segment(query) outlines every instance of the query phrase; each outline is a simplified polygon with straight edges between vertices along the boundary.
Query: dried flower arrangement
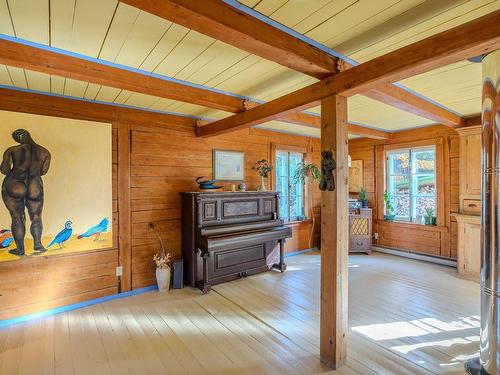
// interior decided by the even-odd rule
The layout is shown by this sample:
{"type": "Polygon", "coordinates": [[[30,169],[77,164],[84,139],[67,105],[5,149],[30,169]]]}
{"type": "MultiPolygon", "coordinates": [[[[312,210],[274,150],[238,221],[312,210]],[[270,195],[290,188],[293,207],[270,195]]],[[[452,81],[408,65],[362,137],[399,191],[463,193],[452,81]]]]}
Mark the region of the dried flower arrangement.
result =
{"type": "Polygon", "coordinates": [[[268,161],[266,159],[262,159],[262,160],[257,161],[257,163],[252,169],[256,170],[261,177],[267,178],[269,173],[273,170],[273,167],[269,165],[268,161]]]}
{"type": "Polygon", "coordinates": [[[161,251],[154,255],[153,259],[156,264],[157,268],[163,269],[170,268],[171,262],[171,254],[166,252],[164,244],[162,239],[154,224],[153,223],[149,223],[149,228],[154,232],[158,239],[161,247],[161,251]]]}

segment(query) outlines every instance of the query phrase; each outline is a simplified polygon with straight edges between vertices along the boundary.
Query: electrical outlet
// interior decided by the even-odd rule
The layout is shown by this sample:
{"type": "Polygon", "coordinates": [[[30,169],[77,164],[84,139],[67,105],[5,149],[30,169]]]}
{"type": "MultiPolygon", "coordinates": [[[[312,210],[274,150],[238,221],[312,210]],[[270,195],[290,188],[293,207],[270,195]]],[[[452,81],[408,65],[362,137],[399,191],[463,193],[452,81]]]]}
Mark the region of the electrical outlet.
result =
{"type": "Polygon", "coordinates": [[[375,232],[374,235],[374,239],[377,240],[378,240],[379,234],[378,236],[378,232],[375,232]]]}
{"type": "Polygon", "coordinates": [[[118,276],[118,277],[123,275],[123,268],[122,266],[118,266],[117,268],[116,266],[116,276],[118,276]]]}

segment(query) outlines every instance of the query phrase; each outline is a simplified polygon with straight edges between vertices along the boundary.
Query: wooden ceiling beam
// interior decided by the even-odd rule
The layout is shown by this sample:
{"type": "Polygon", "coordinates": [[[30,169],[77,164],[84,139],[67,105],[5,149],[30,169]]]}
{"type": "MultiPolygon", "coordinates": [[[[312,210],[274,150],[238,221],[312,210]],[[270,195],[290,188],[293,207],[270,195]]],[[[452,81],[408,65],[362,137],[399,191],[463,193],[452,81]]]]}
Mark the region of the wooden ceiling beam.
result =
{"type": "Polygon", "coordinates": [[[30,92],[14,89],[0,88],[0,110],[5,110],[19,112],[45,115],[91,121],[105,121],[109,122],[124,121],[136,124],[167,125],[167,126],[178,125],[195,128],[196,123],[196,119],[188,117],[164,113],[155,112],[123,106],[99,103],[90,101],[51,95],[30,92]]]}
{"type": "Polygon", "coordinates": [[[453,127],[463,126],[465,119],[457,114],[438,105],[428,100],[408,91],[403,88],[393,84],[387,83],[379,85],[374,89],[364,92],[363,95],[402,110],[436,122],[445,125],[453,127]]]}
{"type": "MultiPolygon", "coordinates": [[[[298,38],[263,21],[237,9],[219,0],[192,1],[186,0],[120,0],[124,3],[227,43],[266,59],[319,79],[339,73],[339,64],[342,69],[350,69],[352,65],[298,38]]],[[[403,88],[391,84],[387,84],[363,94],[373,99],[428,119],[452,126],[462,125],[462,118],[456,114],[403,88]]]]}
{"type": "Polygon", "coordinates": [[[5,39],[0,39],[0,63],[7,65],[83,81],[117,88],[154,96],[196,104],[229,112],[236,113],[244,110],[244,99],[166,79],[157,75],[140,73],[135,71],[117,67],[105,62],[56,52],[49,49],[37,47],[5,39]]]}
{"type": "MultiPolygon", "coordinates": [[[[258,102],[244,99],[224,93],[214,92],[204,88],[196,87],[178,82],[173,82],[162,78],[116,67],[102,62],[69,55],[30,45],[23,44],[18,42],[0,38],[0,63],[7,65],[80,80],[141,93],[200,105],[229,112],[236,113],[258,106],[258,102]]],[[[311,127],[320,127],[319,117],[304,113],[290,113],[283,117],[280,121],[311,127]]],[[[369,129],[367,137],[373,129],[369,129]]],[[[127,112],[122,107],[121,112],[127,112]]]]}
{"type": "Polygon", "coordinates": [[[201,1],[183,0],[120,0],[121,2],[168,20],[249,52],[319,79],[323,79],[337,72],[337,58],[326,53],[306,42],[293,37],[289,34],[269,24],[235,8],[219,0],[205,0],[201,1]]]}
{"type": "Polygon", "coordinates": [[[256,125],[273,120],[295,111],[308,109],[317,101],[335,94],[350,96],[374,89],[380,85],[391,83],[475,56],[490,52],[500,47],[500,11],[496,11],[487,15],[462,25],[412,44],[349,69],[311,85],[236,115],[215,122],[198,130],[198,136],[209,136],[256,125]]]}
{"type": "MultiPolygon", "coordinates": [[[[320,129],[321,127],[321,117],[309,113],[301,112],[294,112],[286,115],[279,120],[281,121],[285,121],[289,123],[320,129]]],[[[392,133],[385,131],[358,124],[348,123],[347,125],[349,134],[374,139],[387,139],[391,138],[392,133]]]]}

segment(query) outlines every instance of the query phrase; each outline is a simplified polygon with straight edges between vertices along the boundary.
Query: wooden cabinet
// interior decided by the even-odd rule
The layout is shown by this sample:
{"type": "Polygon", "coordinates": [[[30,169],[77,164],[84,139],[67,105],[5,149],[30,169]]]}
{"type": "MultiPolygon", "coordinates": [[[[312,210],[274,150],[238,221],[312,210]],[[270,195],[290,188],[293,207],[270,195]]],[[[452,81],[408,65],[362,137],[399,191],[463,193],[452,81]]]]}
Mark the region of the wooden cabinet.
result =
{"type": "Polygon", "coordinates": [[[459,129],[457,131],[460,137],[459,166],[459,186],[460,214],[454,214],[457,221],[457,269],[460,276],[479,282],[481,255],[481,220],[480,216],[481,206],[481,182],[482,178],[481,157],[481,126],[475,126],[459,129]]]}
{"type": "Polygon", "coordinates": [[[460,173],[459,177],[461,210],[465,212],[463,202],[464,199],[480,199],[481,191],[481,126],[475,126],[456,130],[458,131],[460,138],[460,173]]]}
{"type": "Polygon", "coordinates": [[[372,210],[369,208],[360,208],[358,213],[350,213],[349,218],[349,251],[353,253],[356,252],[363,252],[371,255],[372,223],[372,210]]]}
{"type": "Polygon", "coordinates": [[[457,269],[460,276],[475,281],[479,282],[480,271],[481,251],[480,241],[481,237],[481,220],[480,216],[457,214],[455,216],[458,226],[458,241],[457,264],[457,269]]]}

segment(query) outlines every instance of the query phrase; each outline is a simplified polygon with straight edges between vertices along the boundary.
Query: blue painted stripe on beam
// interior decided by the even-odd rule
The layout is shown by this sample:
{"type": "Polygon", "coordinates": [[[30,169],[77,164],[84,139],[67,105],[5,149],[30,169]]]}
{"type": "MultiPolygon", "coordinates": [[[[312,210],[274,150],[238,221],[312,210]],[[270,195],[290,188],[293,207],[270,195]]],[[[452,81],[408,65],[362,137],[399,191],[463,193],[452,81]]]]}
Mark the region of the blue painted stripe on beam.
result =
{"type": "MultiPolygon", "coordinates": [[[[330,55],[344,60],[354,66],[360,65],[360,63],[330,48],[325,45],[314,40],[270,18],[257,11],[242,4],[235,0],[222,0],[227,4],[243,12],[268,24],[296,38],[317,48],[330,55]]],[[[407,87],[399,83],[393,83],[393,84],[434,104],[463,118],[463,115],[423,95],[418,93],[407,87]]]]}
{"type": "Polygon", "coordinates": [[[126,292],[98,298],[82,302],[64,306],[44,311],[26,315],[14,318],[4,320],[0,320],[0,328],[4,328],[12,325],[22,323],[27,321],[41,318],[61,313],[78,309],[113,300],[132,296],[142,294],[146,292],[158,289],[158,286],[151,286],[149,287],[141,288],[126,292]]]}
{"type": "Polygon", "coordinates": [[[300,40],[317,48],[330,55],[335,57],[340,58],[353,65],[359,65],[359,63],[342,54],[338,53],[337,51],[333,50],[326,46],[290,28],[274,20],[273,20],[259,12],[242,4],[235,0],[222,0],[227,4],[239,10],[288,34],[300,40]]]}
{"type": "Polygon", "coordinates": [[[202,120],[213,121],[212,119],[183,114],[165,111],[157,110],[149,108],[143,107],[139,107],[123,104],[98,100],[95,100],[54,93],[49,92],[23,88],[14,86],[4,85],[0,85],[0,89],[6,89],[29,93],[44,95],[48,96],[68,99],[86,102],[91,103],[100,104],[118,107],[131,109],[155,113],[175,116],[193,119],[196,120],[202,120]]]}

